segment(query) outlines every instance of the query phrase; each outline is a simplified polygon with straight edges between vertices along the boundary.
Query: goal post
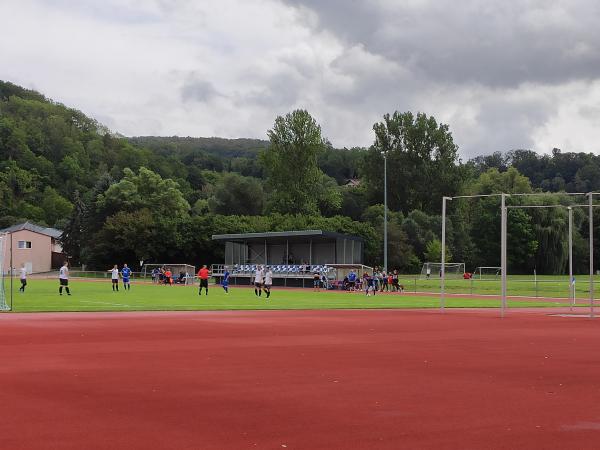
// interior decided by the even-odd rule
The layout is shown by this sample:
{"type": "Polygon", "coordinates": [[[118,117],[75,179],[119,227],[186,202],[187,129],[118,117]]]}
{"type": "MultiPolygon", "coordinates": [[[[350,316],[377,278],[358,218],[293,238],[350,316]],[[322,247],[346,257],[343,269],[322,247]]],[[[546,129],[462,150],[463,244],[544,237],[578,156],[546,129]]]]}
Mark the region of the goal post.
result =
{"type": "MultiPolygon", "coordinates": [[[[190,285],[194,284],[195,275],[196,273],[195,266],[187,264],[173,263],[166,263],[162,264],[144,264],[141,273],[143,279],[148,280],[152,279],[154,281],[152,273],[157,269],[160,271],[161,267],[164,271],[168,269],[171,271],[173,280],[176,284],[181,284],[190,285]]],[[[158,278],[156,280],[158,283],[158,278]]]]}
{"type": "Polygon", "coordinates": [[[5,281],[8,277],[12,277],[12,269],[5,264],[6,252],[7,252],[9,235],[7,234],[0,234],[0,311],[10,311],[11,308],[7,302],[7,289],[11,289],[5,281]]]}
{"type": "MultiPolygon", "coordinates": [[[[442,264],[435,262],[425,262],[422,267],[420,279],[427,279],[432,278],[432,279],[441,277],[441,272],[442,264]]],[[[465,263],[445,263],[444,266],[445,278],[463,278],[465,271],[465,263]]]]}
{"type": "Polygon", "coordinates": [[[473,278],[481,280],[495,280],[500,279],[501,275],[501,267],[497,266],[481,266],[477,267],[473,273],[473,278]]]}

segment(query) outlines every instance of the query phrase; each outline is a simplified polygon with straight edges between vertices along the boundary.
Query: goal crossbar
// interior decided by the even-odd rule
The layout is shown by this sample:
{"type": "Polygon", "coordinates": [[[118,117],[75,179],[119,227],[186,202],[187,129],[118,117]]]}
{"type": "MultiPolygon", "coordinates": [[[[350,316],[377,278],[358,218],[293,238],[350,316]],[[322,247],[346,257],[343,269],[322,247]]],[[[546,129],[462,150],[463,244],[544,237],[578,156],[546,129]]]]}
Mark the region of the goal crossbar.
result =
{"type": "Polygon", "coordinates": [[[479,279],[498,279],[501,274],[501,266],[479,266],[474,270],[473,275],[479,279]]]}
{"type": "MultiPolygon", "coordinates": [[[[427,279],[433,277],[441,277],[442,263],[436,262],[425,262],[422,267],[420,279],[427,279]]],[[[465,271],[465,263],[457,263],[445,262],[444,265],[444,273],[445,277],[450,278],[463,278],[465,271]]]]}

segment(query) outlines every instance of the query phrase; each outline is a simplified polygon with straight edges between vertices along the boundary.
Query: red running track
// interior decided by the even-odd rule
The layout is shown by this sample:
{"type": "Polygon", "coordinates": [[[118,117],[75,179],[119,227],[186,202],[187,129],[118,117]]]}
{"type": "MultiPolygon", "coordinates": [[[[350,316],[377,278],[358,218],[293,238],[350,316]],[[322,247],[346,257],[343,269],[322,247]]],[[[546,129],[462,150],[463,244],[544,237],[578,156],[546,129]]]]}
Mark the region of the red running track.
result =
{"type": "Polygon", "coordinates": [[[395,449],[598,448],[600,444],[600,322],[591,319],[551,317],[537,313],[519,312],[500,320],[496,312],[450,311],[444,315],[433,311],[322,311],[8,314],[0,315],[0,449],[14,449],[395,449]]]}

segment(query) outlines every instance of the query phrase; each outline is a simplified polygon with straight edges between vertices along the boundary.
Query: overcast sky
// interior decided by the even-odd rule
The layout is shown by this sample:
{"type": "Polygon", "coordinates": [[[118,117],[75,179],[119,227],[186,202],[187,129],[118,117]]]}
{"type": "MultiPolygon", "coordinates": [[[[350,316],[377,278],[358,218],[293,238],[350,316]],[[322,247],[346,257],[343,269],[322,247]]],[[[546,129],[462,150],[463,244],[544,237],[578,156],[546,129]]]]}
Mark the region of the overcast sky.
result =
{"type": "Polygon", "coordinates": [[[524,147],[547,153],[555,146],[567,151],[600,152],[600,2],[596,0],[367,0],[0,0],[0,78],[37,90],[55,100],[82,110],[114,130],[126,135],[175,135],[265,138],[276,117],[297,108],[305,108],[321,123],[324,135],[337,147],[368,146],[373,142],[372,125],[389,111],[422,111],[449,125],[463,158],[524,147]]]}

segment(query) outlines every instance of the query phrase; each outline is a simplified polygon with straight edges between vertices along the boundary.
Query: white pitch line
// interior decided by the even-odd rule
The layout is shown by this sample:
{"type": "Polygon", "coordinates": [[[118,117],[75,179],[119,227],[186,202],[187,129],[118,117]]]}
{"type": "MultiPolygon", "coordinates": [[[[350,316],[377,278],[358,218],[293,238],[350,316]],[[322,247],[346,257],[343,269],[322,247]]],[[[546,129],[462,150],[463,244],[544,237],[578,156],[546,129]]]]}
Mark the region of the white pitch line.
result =
{"type": "Polygon", "coordinates": [[[124,304],[114,303],[95,301],[88,301],[82,300],[81,303],[89,303],[107,305],[111,306],[130,307],[130,305],[124,304]]]}

